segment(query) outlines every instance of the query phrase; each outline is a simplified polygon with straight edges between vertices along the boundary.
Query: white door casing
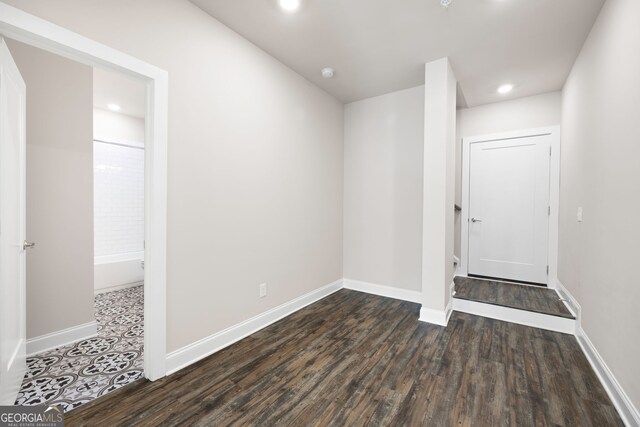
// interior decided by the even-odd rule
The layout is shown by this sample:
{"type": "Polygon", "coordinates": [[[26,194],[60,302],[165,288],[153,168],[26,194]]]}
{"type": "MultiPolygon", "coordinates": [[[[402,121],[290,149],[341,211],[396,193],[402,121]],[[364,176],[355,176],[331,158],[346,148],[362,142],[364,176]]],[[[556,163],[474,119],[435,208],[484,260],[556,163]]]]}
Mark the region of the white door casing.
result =
{"type": "Polygon", "coordinates": [[[471,143],[470,152],[469,233],[469,274],[547,284],[549,180],[550,148],[549,135],[506,140],[471,143]]]}
{"type": "Polygon", "coordinates": [[[463,143],[463,164],[461,236],[461,270],[463,274],[492,277],[553,285],[557,269],[557,223],[559,183],[559,128],[553,127],[493,135],[464,138],[463,143]]]}
{"type": "Polygon", "coordinates": [[[0,34],[15,40],[91,66],[110,69],[145,81],[147,85],[147,104],[145,126],[145,242],[144,316],[145,320],[144,333],[144,376],[153,381],[166,376],[166,335],[167,323],[166,319],[167,211],[167,158],[168,136],[168,75],[167,71],[23,11],[0,1],[0,34]]]}
{"type": "Polygon", "coordinates": [[[26,144],[26,89],[25,84],[11,56],[4,39],[0,36],[0,405],[13,405],[21,385],[26,369],[26,291],[25,252],[23,245],[26,234],[25,199],[26,190],[25,183],[26,160],[25,156],[26,144]]]}

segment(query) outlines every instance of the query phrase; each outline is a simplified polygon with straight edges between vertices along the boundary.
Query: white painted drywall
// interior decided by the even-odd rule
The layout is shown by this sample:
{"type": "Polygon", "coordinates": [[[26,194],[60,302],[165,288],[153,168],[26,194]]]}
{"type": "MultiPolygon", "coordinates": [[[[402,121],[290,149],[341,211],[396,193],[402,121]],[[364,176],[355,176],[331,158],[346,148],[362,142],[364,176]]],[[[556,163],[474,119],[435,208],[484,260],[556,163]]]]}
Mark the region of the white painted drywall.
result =
{"type": "Polygon", "coordinates": [[[135,142],[143,144],[144,142],[145,123],[143,119],[98,108],[93,108],[93,119],[94,139],[103,140],[111,142],[122,142],[124,141],[135,142]]]}
{"type": "Polygon", "coordinates": [[[447,57],[425,64],[425,85],[423,179],[422,288],[422,309],[444,313],[450,299],[450,287],[454,274],[453,258],[454,252],[454,229],[455,167],[456,110],[456,79],[447,57]]]}
{"type": "Polygon", "coordinates": [[[27,239],[37,245],[27,253],[27,338],[36,337],[94,321],[93,286],[93,209],[92,136],[92,69],[88,67],[11,40],[6,41],[27,86],[27,198],[27,239]]]}
{"type": "Polygon", "coordinates": [[[345,105],[344,178],[344,277],[351,279],[417,291],[421,291],[422,203],[422,178],[424,118],[424,85],[415,88],[399,91],[345,105]]]}
{"type": "Polygon", "coordinates": [[[640,42],[640,3],[636,0],[609,0],[605,4],[565,84],[562,99],[562,149],[559,260],[559,279],[577,299],[582,309],[582,326],[604,360],[637,408],[640,408],[640,375],[638,369],[640,350],[639,328],[640,324],[640,287],[637,273],[633,267],[639,259],[640,228],[638,224],[640,169],[640,42]],[[577,222],[577,207],[584,207],[583,222],[577,222]]]}
{"type": "MultiPolygon", "coordinates": [[[[559,125],[561,120],[561,92],[552,92],[544,94],[484,105],[472,108],[457,109],[456,166],[456,203],[461,206],[465,202],[461,200],[462,154],[462,138],[542,127],[559,125]]],[[[455,254],[460,258],[460,215],[456,213],[455,222],[455,254]]]]}
{"type": "Polygon", "coordinates": [[[180,0],[103,1],[95,0],[24,1],[10,0],[10,4],[167,70],[169,74],[167,322],[167,351],[173,351],[332,282],[342,277],[343,107],[341,103],[189,2],[180,0]],[[258,285],[268,283],[268,297],[258,299],[258,285]]]}

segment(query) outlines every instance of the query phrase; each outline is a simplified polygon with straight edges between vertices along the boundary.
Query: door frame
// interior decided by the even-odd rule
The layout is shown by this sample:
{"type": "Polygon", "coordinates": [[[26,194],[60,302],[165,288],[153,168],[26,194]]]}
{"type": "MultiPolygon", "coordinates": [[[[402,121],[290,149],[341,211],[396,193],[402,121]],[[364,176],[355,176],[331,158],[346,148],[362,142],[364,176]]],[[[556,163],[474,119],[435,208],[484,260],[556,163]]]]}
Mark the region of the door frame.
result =
{"type": "Polygon", "coordinates": [[[550,178],[550,189],[549,193],[550,203],[548,250],[548,258],[549,272],[546,285],[551,289],[555,289],[557,281],[559,206],[560,178],[560,126],[552,126],[494,134],[464,137],[462,141],[462,192],[461,199],[462,203],[461,220],[461,254],[459,274],[464,276],[468,275],[469,247],[469,220],[470,152],[471,144],[478,143],[549,135],[551,139],[550,178]]]}
{"type": "Polygon", "coordinates": [[[146,82],[147,92],[145,131],[145,233],[144,310],[145,323],[144,328],[144,376],[153,381],[166,376],[166,259],[167,219],[167,150],[168,128],[168,73],[164,70],[11,6],[0,1],[0,34],[13,39],[87,65],[104,68],[123,73],[146,82]]]}

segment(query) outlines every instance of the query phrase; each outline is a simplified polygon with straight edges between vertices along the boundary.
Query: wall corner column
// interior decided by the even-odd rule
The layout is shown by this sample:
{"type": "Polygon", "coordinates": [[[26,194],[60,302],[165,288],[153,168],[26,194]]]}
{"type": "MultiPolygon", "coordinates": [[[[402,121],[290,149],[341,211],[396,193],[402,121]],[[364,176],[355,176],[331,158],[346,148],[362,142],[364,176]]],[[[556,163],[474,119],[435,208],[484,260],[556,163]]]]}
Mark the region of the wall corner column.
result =
{"type": "Polygon", "coordinates": [[[456,123],[456,92],[457,82],[447,57],[425,64],[424,154],[423,187],[423,231],[422,254],[422,305],[420,313],[420,321],[446,326],[452,310],[451,287],[454,274],[453,258],[454,254],[454,208],[455,186],[455,145],[456,123]]]}

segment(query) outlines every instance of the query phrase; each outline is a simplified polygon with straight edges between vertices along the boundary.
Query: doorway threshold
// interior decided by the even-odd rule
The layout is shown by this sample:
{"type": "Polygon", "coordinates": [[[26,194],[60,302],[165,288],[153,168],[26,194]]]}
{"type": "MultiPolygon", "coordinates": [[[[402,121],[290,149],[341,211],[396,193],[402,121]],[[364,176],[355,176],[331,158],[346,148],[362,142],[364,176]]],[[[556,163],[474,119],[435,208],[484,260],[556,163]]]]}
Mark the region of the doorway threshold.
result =
{"type": "Polygon", "coordinates": [[[542,287],[525,285],[500,281],[458,276],[454,278],[455,288],[454,299],[471,301],[499,306],[569,319],[575,319],[575,316],[571,313],[555,290],[542,287]]]}

